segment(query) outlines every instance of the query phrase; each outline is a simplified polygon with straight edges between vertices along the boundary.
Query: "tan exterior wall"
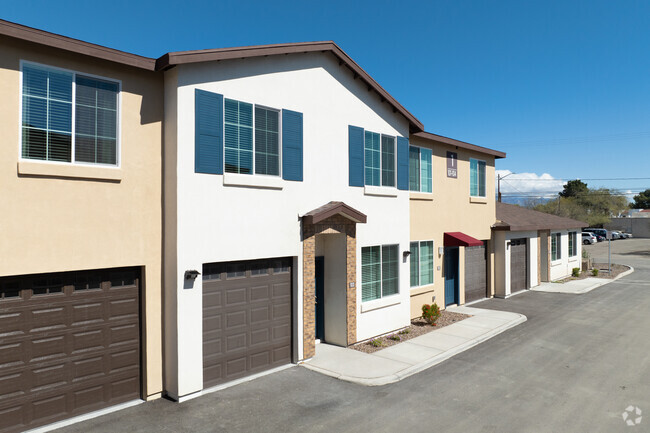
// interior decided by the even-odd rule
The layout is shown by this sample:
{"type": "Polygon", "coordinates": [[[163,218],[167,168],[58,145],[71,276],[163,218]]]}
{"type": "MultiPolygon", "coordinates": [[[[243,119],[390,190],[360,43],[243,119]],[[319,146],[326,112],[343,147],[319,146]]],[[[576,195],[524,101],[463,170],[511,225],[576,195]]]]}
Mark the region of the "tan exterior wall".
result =
{"type": "MultiPolygon", "coordinates": [[[[443,246],[444,233],[459,231],[480,240],[491,240],[491,225],[496,222],[495,190],[494,179],[495,174],[494,157],[440,143],[436,143],[416,137],[411,137],[409,144],[432,149],[432,194],[411,192],[410,209],[410,237],[412,241],[434,240],[434,284],[411,289],[411,317],[421,317],[421,304],[433,302],[433,296],[440,307],[444,309],[444,271],[443,256],[438,253],[438,249],[443,246]],[[486,161],[486,199],[470,199],[469,158],[474,158],[486,161]],[[447,178],[447,151],[456,152],[458,156],[457,178],[447,178]]],[[[459,249],[459,303],[464,304],[464,247],[459,249]]],[[[493,248],[488,242],[488,293],[493,293],[494,281],[493,248]]]]}
{"type": "Polygon", "coordinates": [[[163,110],[163,88],[161,75],[0,36],[0,195],[2,206],[0,217],[2,240],[0,244],[0,276],[127,266],[144,266],[143,317],[144,397],[154,396],[162,392],[161,293],[161,134],[163,110]],[[121,168],[110,168],[34,162],[19,162],[20,142],[20,60],[121,80],[120,140],[121,168]]]}

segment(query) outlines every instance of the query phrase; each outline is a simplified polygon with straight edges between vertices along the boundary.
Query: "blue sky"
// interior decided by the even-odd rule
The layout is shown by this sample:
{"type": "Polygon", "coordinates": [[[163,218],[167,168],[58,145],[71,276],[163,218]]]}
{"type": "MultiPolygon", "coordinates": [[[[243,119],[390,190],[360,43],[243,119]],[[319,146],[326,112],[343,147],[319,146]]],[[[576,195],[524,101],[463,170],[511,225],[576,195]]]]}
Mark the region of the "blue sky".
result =
{"type": "Polygon", "coordinates": [[[650,1],[516,1],[512,0],[486,1],[442,0],[417,2],[376,0],[372,1],[283,2],[229,1],[96,1],[20,1],[3,3],[0,18],[141,55],[156,57],[170,51],[303,41],[333,40],[422,122],[428,131],[507,152],[508,158],[497,161],[497,170],[516,172],[501,183],[505,192],[553,190],[554,181],[536,181],[544,172],[556,179],[584,178],[590,187],[607,187],[636,192],[650,186],[650,177],[650,1]],[[590,180],[620,178],[627,180],[590,180]]]}

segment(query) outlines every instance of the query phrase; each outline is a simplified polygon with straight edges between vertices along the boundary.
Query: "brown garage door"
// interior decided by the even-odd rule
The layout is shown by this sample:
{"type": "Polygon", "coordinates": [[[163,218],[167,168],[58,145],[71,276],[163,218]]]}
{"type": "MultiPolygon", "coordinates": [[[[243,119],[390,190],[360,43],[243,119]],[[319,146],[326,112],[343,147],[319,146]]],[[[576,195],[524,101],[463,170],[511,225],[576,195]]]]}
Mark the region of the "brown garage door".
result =
{"type": "Polygon", "coordinates": [[[291,259],[270,259],[254,261],[207,264],[203,266],[203,364],[204,388],[289,363],[291,358],[291,259]]]}
{"type": "Polygon", "coordinates": [[[129,268],[0,278],[0,433],[21,431],[131,400],[140,398],[140,359],[139,270],[129,268]]]}
{"type": "Polygon", "coordinates": [[[482,246],[470,247],[465,247],[465,303],[475,301],[487,297],[487,252],[485,245],[482,246]]]}
{"type": "Polygon", "coordinates": [[[511,293],[518,292],[527,288],[527,249],[526,238],[516,239],[511,240],[511,258],[510,262],[511,278],[511,293]]]}

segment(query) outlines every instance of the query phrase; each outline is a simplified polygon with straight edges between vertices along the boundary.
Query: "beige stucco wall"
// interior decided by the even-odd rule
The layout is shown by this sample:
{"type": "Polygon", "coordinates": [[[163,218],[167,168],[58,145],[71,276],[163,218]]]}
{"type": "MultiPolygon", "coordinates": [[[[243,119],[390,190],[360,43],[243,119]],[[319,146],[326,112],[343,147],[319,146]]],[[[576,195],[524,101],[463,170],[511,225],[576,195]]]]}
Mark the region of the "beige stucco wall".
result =
{"type": "MultiPolygon", "coordinates": [[[[433,156],[432,160],[433,194],[411,193],[410,208],[410,237],[412,241],[434,240],[434,281],[433,285],[411,289],[411,317],[421,316],[421,304],[434,302],[444,309],[444,272],[443,256],[437,253],[443,245],[444,232],[461,232],[480,240],[491,240],[491,226],[496,220],[494,175],[495,177],[494,157],[476,152],[411,136],[410,141],[412,145],[431,148],[433,156]],[[486,200],[470,200],[469,159],[474,158],[486,161],[486,200]],[[458,156],[457,178],[447,178],[447,151],[457,152],[458,156]]],[[[464,304],[464,247],[459,249],[459,303],[464,304]]],[[[493,294],[494,254],[492,246],[488,242],[488,291],[493,294]]]]}
{"type": "Polygon", "coordinates": [[[0,36],[0,195],[1,200],[0,223],[1,236],[0,249],[0,276],[128,266],[144,266],[143,285],[143,318],[144,396],[154,396],[162,391],[161,292],[161,133],[163,109],[162,75],[0,36]],[[32,161],[19,163],[20,135],[20,59],[118,80],[122,83],[120,119],[121,125],[121,168],[75,167],[69,164],[51,164],[32,161]]]}

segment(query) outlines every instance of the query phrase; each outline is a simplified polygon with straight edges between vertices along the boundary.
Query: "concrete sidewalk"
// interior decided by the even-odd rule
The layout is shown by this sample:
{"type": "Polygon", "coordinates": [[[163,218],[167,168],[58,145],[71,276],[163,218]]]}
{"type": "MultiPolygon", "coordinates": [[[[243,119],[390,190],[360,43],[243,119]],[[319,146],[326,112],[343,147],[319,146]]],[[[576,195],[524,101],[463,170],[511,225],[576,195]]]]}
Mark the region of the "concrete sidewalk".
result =
{"type": "Polygon", "coordinates": [[[538,286],[532,288],[529,290],[536,291],[554,293],[582,294],[587,293],[603,285],[610,283],[634,272],[634,268],[630,266],[629,270],[621,273],[612,279],[596,278],[591,277],[580,280],[574,280],[563,283],[547,282],[542,283],[538,286]]]}
{"type": "Polygon", "coordinates": [[[449,311],[472,315],[472,317],[409,340],[370,354],[363,353],[352,349],[325,344],[316,345],[316,356],[300,365],[311,370],[343,380],[369,386],[378,386],[396,382],[424,370],[528,320],[522,314],[460,306],[448,308],[449,311]]]}

